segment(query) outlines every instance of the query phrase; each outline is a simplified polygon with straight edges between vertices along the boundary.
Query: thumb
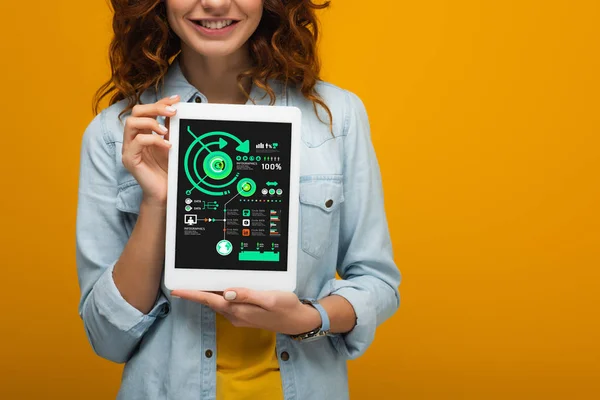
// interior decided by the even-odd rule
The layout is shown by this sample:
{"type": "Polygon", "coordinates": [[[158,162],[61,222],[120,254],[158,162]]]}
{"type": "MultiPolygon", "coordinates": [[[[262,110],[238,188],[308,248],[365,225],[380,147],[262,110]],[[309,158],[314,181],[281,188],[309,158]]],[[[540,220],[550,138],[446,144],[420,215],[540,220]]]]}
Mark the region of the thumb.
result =
{"type": "Polygon", "coordinates": [[[233,288],[223,291],[223,297],[228,301],[236,303],[243,303],[256,305],[262,308],[267,309],[271,309],[273,305],[272,293],[265,291],[258,291],[245,288],[233,288]]]}
{"type": "Polygon", "coordinates": [[[252,290],[245,288],[231,288],[224,291],[223,294],[224,298],[229,301],[239,303],[254,303],[253,296],[251,292],[253,292],[252,290]]]}

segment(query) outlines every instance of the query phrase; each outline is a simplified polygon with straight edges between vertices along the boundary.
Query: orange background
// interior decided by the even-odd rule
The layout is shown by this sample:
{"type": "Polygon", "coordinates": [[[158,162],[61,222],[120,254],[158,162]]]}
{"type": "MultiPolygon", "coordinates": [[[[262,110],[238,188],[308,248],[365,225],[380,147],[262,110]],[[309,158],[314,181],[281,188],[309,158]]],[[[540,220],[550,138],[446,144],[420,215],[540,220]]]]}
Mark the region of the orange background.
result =
{"type": "MultiPolygon", "coordinates": [[[[356,92],[367,104],[384,180],[387,209],[398,263],[403,274],[401,310],[378,330],[376,341],[364,357],[349,363],[352,399],[592,399],[600,396],[600,284],[600,156],[599,2],[595,1],[480,0],[384,1],[334,0],[331,9],[322,13],[324,79],[356,92]]],[[[1,2],[1,53],[3,129],[1,220],[3,281],[0,344],[0,399],[68,398],[114,399],[119,383],[121,367],[94,356],[77,314],[78,288],[74,260],[74,234],[80,137],[91,119],[90,100],[95,89],[108,77],[107,48],[110,37],[110,16],[106,1],[66,1],[56,2],[1,2]]]]}

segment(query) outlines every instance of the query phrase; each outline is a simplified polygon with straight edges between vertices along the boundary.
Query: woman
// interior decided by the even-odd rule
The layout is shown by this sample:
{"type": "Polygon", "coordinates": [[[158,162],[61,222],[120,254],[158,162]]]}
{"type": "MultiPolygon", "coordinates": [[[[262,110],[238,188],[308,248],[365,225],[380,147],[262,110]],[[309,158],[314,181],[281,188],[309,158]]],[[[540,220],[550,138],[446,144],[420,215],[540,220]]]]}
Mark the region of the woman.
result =
{"type": "Polygon", "coordinates": [[[113,0],[115,34],[110,50],[112,77],[99,91],[96,101],[113,92],[110,106],[97,115],[87,128],[82,140],[77,225],[77,265],[81,290],[80,312],[90,343],[99,356],[125,364],[119,399],[347,399],[348,395],[346,360],[360,356],[373,340],[376,327],[393,314],[399,305],[400,274],[394,262],[385,213],[379,168],[370,138],[369,124],[363,102],[354,94],[318,79],[316,9],[326,7],[301,0],[157,0],[113,0]],[[299,107],[303,114],[300,193],[301,211],[297,290],[293,293],[232,288],[222,293],[167,291],[161,283],[164,253],[168,142],[167,119],[175,114],[171,105],[180,101],[243,104],[273,104],[299,107]]]}

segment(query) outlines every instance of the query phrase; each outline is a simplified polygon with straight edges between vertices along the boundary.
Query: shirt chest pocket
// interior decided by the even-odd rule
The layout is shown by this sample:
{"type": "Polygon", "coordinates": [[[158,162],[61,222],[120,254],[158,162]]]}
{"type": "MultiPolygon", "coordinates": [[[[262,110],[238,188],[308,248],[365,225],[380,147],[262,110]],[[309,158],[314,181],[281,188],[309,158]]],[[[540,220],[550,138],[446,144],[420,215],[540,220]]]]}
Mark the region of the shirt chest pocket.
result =
{"type": "Polygon", "coordinates": [[[332,244],[333,240],[338,234],[340,218],[340,208],[344,200],[342,175],[322,175],[318,176],[302,176],[300,180],[300,214],[301,236],[300,241],[302,250],[315,258],[320,258],[332,244]]]}

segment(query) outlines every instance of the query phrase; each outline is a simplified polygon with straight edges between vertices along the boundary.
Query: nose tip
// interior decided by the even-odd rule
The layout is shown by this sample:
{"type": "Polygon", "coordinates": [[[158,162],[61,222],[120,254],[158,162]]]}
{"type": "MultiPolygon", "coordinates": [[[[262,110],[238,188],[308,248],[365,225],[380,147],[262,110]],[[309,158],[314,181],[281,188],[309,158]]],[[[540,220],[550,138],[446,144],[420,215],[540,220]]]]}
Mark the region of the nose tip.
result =
{"type": "Polygon", "coordinates": [[[202,0],[201,3],[202,7],[206,8],[207,9],[214,9],[225,8],[230,6],[231,0],[202,0]]]}

